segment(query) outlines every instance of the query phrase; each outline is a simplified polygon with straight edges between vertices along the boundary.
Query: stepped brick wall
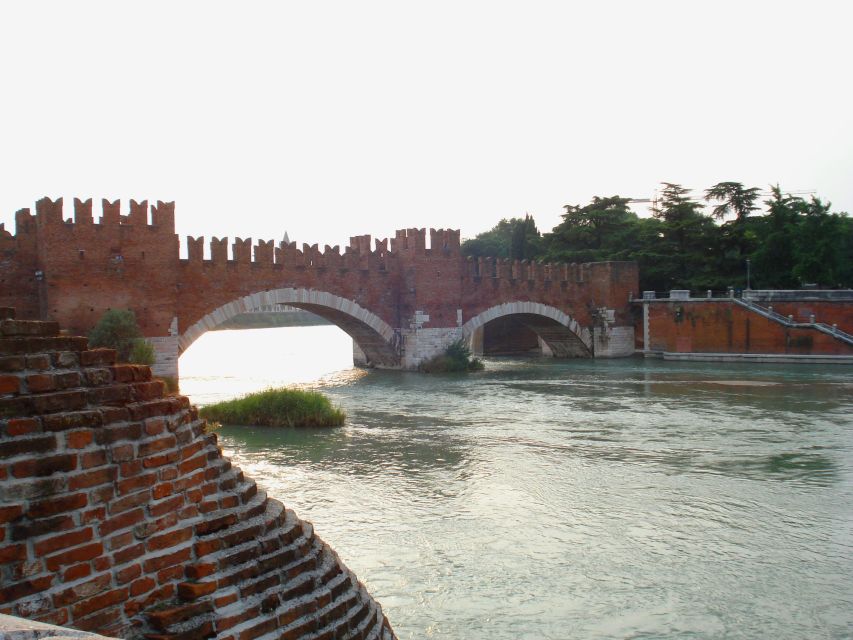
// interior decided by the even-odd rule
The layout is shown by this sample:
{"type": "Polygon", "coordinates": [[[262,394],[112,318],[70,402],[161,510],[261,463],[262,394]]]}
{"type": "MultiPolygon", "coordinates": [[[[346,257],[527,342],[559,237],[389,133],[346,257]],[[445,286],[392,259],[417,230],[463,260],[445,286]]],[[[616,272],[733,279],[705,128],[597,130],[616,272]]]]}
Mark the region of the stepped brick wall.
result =
{"type": "MultiPolygon", "coordinates": [[[[723,301],[706,302],[695,300],[691,301],[654,302],[648,304],[648,350],[677,353],[736,353],[810,355],[853,355],[853,347],[815,329],[787,327],[751,311],[733,302],[723,301]]],[[[849,303],[834,303],[824,308],[811,303],[795,305],[773,305],[774,311],[781,313],[790,312],[796,322],[809,321],[799,315],[796,308],[808,308],[809,313],[815,313],[817,321],[829,323],[848,317],[853,305],[849,303]]],[[[638,348],[642,348],[643,325],[640,321],[636,330],[638,348]]],[[[839,329],[850,331],[846,328],[839,323],[839,329]]]]}
{"type": "Polygon", "coordinates": [[[164,384],[152,379],[149,367],[116,364],[113,350],[87,348],[86,338],[59,336],[57,323],[15,320],[11,309],[0,309],[0,613],[119,637],[164,640],[211,638],[234,640],[369,638],[386,640],[395,637],[378,604],[306,522],[272,498],[222,456],[215,434],[210,434],[185,396],[164,396],[164,384]]]}

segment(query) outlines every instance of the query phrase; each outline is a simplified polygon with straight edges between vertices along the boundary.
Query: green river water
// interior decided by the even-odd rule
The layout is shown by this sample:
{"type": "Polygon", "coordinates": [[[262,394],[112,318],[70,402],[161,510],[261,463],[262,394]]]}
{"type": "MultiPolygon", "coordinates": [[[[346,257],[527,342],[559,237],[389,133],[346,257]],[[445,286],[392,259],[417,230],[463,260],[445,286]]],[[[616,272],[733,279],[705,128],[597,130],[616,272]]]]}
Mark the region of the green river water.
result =
{"type": "Polygon", "coordinates": [[[632,359],[607,361],[520,359],[488,359],[485,372],[437,376],[351,369],[351,341],[335,327],[274,329],[207,333],[181,358],[182,391],[201,404],[272,385],[297,383],[324,391],[349,414],[346,427],[328,430],[281,430],[228,426],[220,430],[220,443],[238,466],[304,519],[310,520],[382,605],[400,639],[737,638],[853,638],[853,367],[678,363],[632,359]]]}

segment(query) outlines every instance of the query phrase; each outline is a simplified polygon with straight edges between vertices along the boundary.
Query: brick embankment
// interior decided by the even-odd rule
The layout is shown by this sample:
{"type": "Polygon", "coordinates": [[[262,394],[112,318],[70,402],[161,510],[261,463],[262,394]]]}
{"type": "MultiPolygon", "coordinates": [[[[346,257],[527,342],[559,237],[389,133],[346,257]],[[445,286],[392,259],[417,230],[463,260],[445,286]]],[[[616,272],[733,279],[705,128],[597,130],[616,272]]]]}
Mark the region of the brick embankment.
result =
{"type": "Polygon", "coordinates": [[[148,366],[116,365],[113,350],[88,350],[86,338],[60,337],[56,323],[14,320],[12,310],[0,309],[0,613],[126,638],[176,639],[217,638],[233,640],[272,639],[394,638],[380,607],[326,544],[314,535],[312,527],[262,490],[221,454],[215,434],[209,434],[186,397],[165,397],[162,382],[153,380],[148,366]]]}

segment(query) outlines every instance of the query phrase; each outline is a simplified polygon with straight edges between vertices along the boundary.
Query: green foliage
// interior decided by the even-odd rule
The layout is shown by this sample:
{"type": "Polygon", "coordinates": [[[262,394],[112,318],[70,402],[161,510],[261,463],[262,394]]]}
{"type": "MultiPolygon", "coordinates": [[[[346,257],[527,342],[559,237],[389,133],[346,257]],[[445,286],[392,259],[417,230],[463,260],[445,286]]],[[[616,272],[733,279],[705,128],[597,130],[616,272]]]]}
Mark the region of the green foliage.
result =
{"type": "MultiPolygon", "coordinates": [[[[714,204],[709,216],[705,214],[703,205],[692,198],[690,189],[674,183],[663,183],[650,218],[641,218],[629,209],[629,199],[618,196],[596,197],[587,205],[566,205],[561,223],[537,241],[538,251],[523,257],[555,262],[586,262],[616,260],[635,260],[640,268],[640,290],[666,291],[671,289],[722,290],[730,286],[743,289],[746,285],[746,260],[751,262],[751,285],[755,288],[796,288],[806,283],[828,286],[853,286],[853,221],[845,214],[832,213],[830,205],[817,198],[808,200],[783,193],[779,187],[773,187],[763,215],[757,205],[759,190],[736,182],[721,182],[704,191],[705,200],[714,204]]],[[[524,220],[502,220],[495,228],[464,244],[468,255],[502,257],[512,257],[512,229],[524,220]]]]}
{"type": "Polygon", "coordinates": [[[477,358],[473,358],[470,350],[463,340],[457,340],[449,345],[443,354],[434,357],[420,365],[419,370],[426,373],[467,372],[482,370],[484,367],[482,361],[477,358]]]}
{"type": "Polygon", "coordinates": [[[754,204],[759,194],[759,188],[745,188],[741,182],[720,182],[705,191],[705,201],[715,201],[719,203],[712,211],[712,217],[721,220],[733,213],[738,221],[742,221],[754,211],[759,210],[754,204]]]}
{"type": "Polygon", "coordinates": [[[169,376],[159,376],[155,379],[162,381],[166,387],[166,392],[169,394],[175,394],[179,393],[179,383],[177,379],[173,377],[169,376]]]}
{"type": "Polygon", "coordinates": [[[89,336],[89,343],[91,347],[102,347],[116,349],[117,357],[120,362],[128,362],[135,345],[140,340],[144,340],[138,327],[134,313],[130,310],[113,309],[105,312],[89,336]]]}
{"type": "Polygon", "coordinates": [[[289,427],[322,427],[339,426],[344,423],[346,415],[340,408],[333,407],[327,397],[317,392],[280,388],[248,394],[236,399],[202,407],[199,412],[202,417],[210,421],[234,425],[289,427]]]}
{"type": "Polygon", "coordinates": [[[155,361],[155,352],[152,344],[143,338],[137,338],[132,344],[127,361],[133,364],[152,365],[155,361]]]}
{"type": "Polygon", "coordinates": [[[523,219],[519,218],[503,219],[492,229],[462,243],[462,255],[476,257],[483,256],[514,259],[533,259],[539,256],[541,252],[541,236],[532,217],[527,213],[523,219]]]}
{"type": "Polygon", "coordinates": [[[629,250],[638,224],[638,218],[628,207],[628,199],[616,196],[606,198],[594,197],[590,205],[565,205],[566,213],[562,215],[563,221],[544,237],[546,261],[587,262],[607,260],[620,260],[619,254],[629,250]]]}

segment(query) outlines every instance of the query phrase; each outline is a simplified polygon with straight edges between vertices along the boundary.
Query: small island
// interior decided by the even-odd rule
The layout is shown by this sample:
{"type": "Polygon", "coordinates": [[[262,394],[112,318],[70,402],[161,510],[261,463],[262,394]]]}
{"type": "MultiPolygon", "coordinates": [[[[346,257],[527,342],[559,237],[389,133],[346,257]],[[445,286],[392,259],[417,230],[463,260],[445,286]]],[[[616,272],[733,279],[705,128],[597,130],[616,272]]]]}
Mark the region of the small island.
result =
{"type": "Polygon", "coordinates": [[[338,407],[333,407],[328,398],[319,392],[285,388],[272,388],[258,392],[250,393],[238,398],[205,406],[199,409],[200,416],[212,422],[218,422],[223,424],[280,427],[330,427],[343,425],[347,414],[338,407]]]}

